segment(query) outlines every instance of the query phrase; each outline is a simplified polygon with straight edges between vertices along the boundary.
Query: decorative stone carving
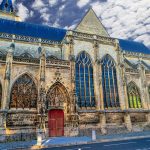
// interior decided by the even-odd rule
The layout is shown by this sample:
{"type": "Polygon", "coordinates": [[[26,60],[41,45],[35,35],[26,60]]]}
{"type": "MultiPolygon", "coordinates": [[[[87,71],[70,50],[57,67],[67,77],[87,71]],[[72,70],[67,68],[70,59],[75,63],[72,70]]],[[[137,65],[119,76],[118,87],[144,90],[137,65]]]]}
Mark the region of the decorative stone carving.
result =
{"type": "Polygon", "coordinates": [[[72,110],[70,110],[70,105],[69,96],[65,88],[61,83],[57,81],[48,91],[46,97],[47,102],[48,106],[48,109],[64,109],[65,112],[68,113],[72,110]]]}
{"type": "Polygon", "coordinates": [[[58,67],[56,73],[55,71],[55,76],[54,80],[56,80],[56,82],[60,82],[62,79],[61,74],[59,70],[59,69],[58,67]]]}
{"type": "Polygon", "coordinates": [[[10,102],[10,108],[23,108],[21,109],[27,108],[31,109],[32,108],[36,108],[37,106],[37,96],[38,94],[36,86],[33,80],[26,74],[23,75],[17,79],[17,80],[14,84],[12,88],[10,102]]]}
{"type": "Polygon", "coordinates": [[[11,113],[13,114],[8,114],[7,117],[7,126],[11,127],[18,126],[35,126],[37,121],[37,115],[32,113],[11,113]]]}
{"type": "Polygon", "coordinates": [[[82,123],[80,124],[85,123],[98,123],[99,121],[99,115],[95,113],[82,113],[84,114],[80,114],[79,117],[79,123],[82,123]]]}

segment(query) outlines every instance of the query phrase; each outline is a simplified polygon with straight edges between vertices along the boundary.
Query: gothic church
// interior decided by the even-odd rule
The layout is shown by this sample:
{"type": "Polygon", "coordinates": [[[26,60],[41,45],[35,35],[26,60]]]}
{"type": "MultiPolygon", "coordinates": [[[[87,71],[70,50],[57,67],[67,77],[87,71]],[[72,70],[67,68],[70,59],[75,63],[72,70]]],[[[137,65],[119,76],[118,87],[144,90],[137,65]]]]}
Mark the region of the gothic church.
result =
{"type": "Polygon", "coordinates": [[[150,126],[150,50],[144,44],[132,41],[117,39],[110,37],[106,30],[92,9],[87,12],[84,17],[74,30],[70,30],[60,29],[52,27],[22,22],[15,12],[11,0],[3,0],[0,6],[0,142],[14,140],[31,139],[35,138],[38,131],[42,131],[46,137],[66,136],[89,135],[92,129],[96,130],[97,134],[113,134],[125,132],[149,130],[150,126]]]}

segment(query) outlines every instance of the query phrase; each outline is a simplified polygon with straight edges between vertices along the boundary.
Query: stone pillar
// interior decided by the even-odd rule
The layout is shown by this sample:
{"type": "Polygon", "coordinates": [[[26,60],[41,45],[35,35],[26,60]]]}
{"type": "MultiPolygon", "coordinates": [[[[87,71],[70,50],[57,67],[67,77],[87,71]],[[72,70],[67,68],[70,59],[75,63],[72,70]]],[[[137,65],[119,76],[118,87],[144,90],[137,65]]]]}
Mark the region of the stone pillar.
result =
{"type": "Polygon", "coordinates": [[[68,31],[65,39],[63,43],[64,43],[64,47],[63,45],[64,49],[63,47],[64,51],[63,54],[64,52],[64,58],[65,60],[69,60],[70,55],[74,55],[73,46],[73,41],[74,43],[73,38],[72,33],[73,35],[72,31],[68,31]]]}
{"type": "Polygon", "coordinates": [[[107,134],[106,125],[106,118],[105,113],[101,113],[103,114],[100,114],[100,119],[101,133],[103,134],[107,134]]]}
{"type": "Polygon", "coordinates": [[[65,130],[66,131],[65,135],[74,136],[78,135],[78,125],[79,119],[77,111],[77,99],[75,85],[75,64],[74,47],[74,40],[72,35],[72,31],[69,31],[66,38],[66,44],[65,42],[66,51],[65,55],[66,59],[70,61],[70,72],[71,86],[70,97],[69,108],[70,108],[68,114],[67,113],[68,117],[66,118],[68,118],[67,122],[68,124],[65,130]]]}
{"type": "Polygon", "coordinates": [[[7,111],[3,111],[5,110],[1,111],[0,109],[0,142],[4,142],[6,139],[5,140],[6,134],[6,119],[7,111]]]}
{"type": "Polygon", "coordinates": [[[100,98],[100,110],[104,110],[104,105],[103,92],[102,78],[102,63],[100,63],[99,66],[99,86],[100,90],[99,88],[100,98]]]}
{"type": "Polygon", "coordinates": [[[146,119],[149,126],[150,124],[150,113],[147,113],[146,115],[146,119]]]}
{"type": "Polygon", "coordinates": [[[139,91],[141,96],[142,108],[144,109],[148,109],[148,91],[146,83],[145,69],[144,66],[143,67],[141,60],[142,62],[142,58],[139,58],[139,64],[138,68],[140,77],[140,85],[141,83],[140,91],[139,91]]]}
{"type": "Polygon", "coordinates": [[[131,118],[129,113],[125,113],[124,117],[125,125],[128,130],[128,131],[132,131],[132,125],[131,118]]]}
{"type": "Polygon", "coordinates": [[[116,67],[117,79],[118,89],[119,99],[121,111],[122,110],[126,109],[125,108],[125,97],[124,93],[123,80],[123,74],[122,70],[123,64],[122,54],[119,47],[119,44],[118,39],[115,44],[116,44],[115,47],[117,54],[117,63],[116,67]]]}
{"type": "Polygon", "coordinates": [[[38,110],[38,120],[37,139],[39,140],[38,143],[39,145],[41,138],[43,138],[41,139],[45,138],[45,134],[46,130],[45,126],[46,110],[47,109],[46,106],[46,97],[45,82],[45,76],[46,66],[46,62],[45,49],[40,47],[39,47],[38,51],[40,52],[40,61],[39,76],[39,96],[37,105],[39,106],[37,106],[38,110]]]}
{"type": "Polygon", "coordinates": [[[99,45],[97,41],[94,41],[93,45],[94,55],[94,60],[93,69],[94,83],[95,98],[96,104],[96,109],[99,110],[100,110],[100,95],[99,80],[99,74],[101,74],[100,70],[99,69],[100,60],[99,57],[99,45]]]}
{"type": "Polygon", "coordinates": [[[4,86],[3,93],[3,98],[2,105],[2,109],[6,110],[9,109],[10,97],[10,82],[11,78],[12,66],[13,56],[13,52],[15,48],[15,45],[13,44],[11,44],[6,57],[6,62],[5,73],[4,84],[3,88],[4,86]]]}

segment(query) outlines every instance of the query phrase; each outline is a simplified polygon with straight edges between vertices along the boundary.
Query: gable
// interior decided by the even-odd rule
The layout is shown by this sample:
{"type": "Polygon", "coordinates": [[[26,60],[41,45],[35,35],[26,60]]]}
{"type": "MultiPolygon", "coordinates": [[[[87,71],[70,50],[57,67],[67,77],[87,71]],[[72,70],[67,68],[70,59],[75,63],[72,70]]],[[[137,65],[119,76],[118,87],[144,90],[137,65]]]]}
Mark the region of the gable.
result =
{"type": "Polygon", "coordinates": [[[81,32],[84,33],[93,34],[102,36],[109,37],[109,35],[100,21],[99,18],[98,18],[93,10],[94,9],[90,9],[86,14],[79,24],[76,28],[75,31],[81,32]]]}

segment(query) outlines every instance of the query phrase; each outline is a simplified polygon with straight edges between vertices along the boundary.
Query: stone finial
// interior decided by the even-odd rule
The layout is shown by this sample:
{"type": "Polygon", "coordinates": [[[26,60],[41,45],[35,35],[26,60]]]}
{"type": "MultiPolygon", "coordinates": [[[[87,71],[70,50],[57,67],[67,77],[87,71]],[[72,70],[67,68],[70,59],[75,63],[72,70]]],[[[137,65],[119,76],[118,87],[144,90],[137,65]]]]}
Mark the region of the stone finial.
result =
{"type": "Polygon", "coordinates": [[[13,43],[11,43],[9,48],[8,53],[13,53],[15,49],[15,44],[13,43]]]}

